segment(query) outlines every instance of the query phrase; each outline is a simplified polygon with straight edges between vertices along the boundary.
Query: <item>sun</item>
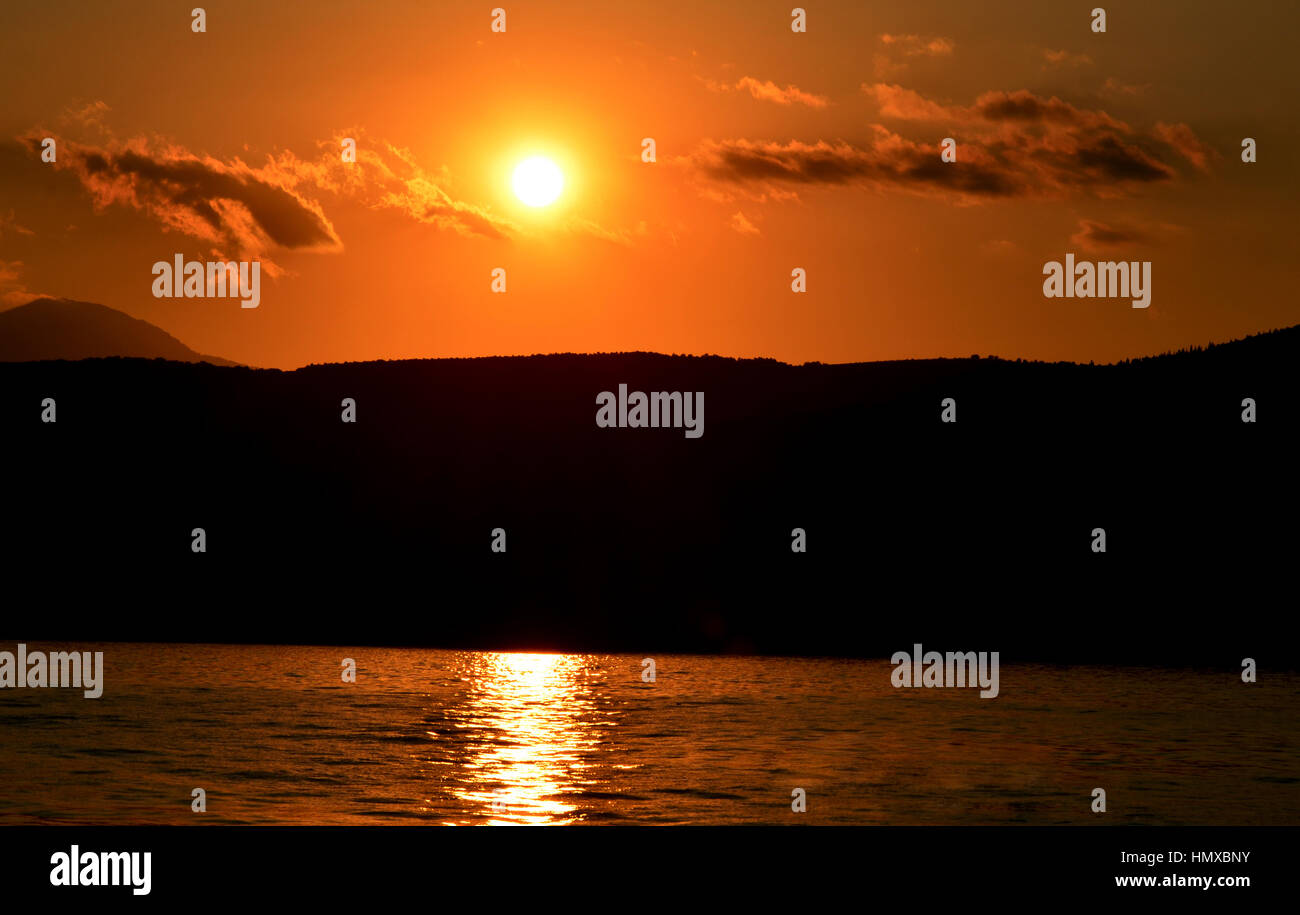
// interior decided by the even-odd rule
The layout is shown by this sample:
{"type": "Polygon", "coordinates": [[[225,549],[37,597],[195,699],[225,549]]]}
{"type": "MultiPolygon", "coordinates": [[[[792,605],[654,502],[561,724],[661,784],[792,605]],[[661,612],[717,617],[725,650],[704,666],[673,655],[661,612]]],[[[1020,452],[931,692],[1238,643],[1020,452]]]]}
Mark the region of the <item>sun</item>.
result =
{"type": "Polygon", "coordinates": [[[513,190],[520,201],[531,207],[542,207],[551,204],[559,197],[564,185],[564,178],[558,166],[551,160],[542,156],[536,156],[523,160],[514,170],[512,180],[513,190]]]}

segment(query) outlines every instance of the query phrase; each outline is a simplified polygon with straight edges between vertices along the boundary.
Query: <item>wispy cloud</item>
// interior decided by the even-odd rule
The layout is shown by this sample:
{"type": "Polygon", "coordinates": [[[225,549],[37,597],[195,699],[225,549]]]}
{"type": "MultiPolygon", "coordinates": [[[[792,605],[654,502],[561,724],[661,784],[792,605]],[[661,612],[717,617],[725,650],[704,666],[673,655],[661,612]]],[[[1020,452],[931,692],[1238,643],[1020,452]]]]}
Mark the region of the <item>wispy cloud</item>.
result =
{"type": "Polygon", "coordinates": [[[753,77],[746,76],[731,84],[707,79],[703,80],[705,87],[714,92],[747,91],[753,98],[786,106],[796,104],[818,109],[827,107],[831,102],[827,97],[807,92],[796,86],[788,85],[783,88],[771,81],[761,81],[753,77]]]}
{"type": "Polygon", "coordinates": [[[24,267],[23,261],[8,261],[0,260],[0,303],[4,303],[5,307],[23,304],[40,295],[28,289],[22,278],[24,267]]]}
{"type": "Polygon", "coordinates": [[[14,210],[10,209],[7,214],[0,212],[0,238],[2,238],[7,234],[16,235],[31,236],[35,235],[34,231],[18,223],[16,219],[14,210]]]}
{"type": "Polygon", "coordinates": [[[994,257],[1002,257],[1014,254],[1019,251],[1019,247],[1012,241],[1005,239],[991,239],[981,243],[979,248],[984,254],[994,257]]]}
{"type": "Polygon", "coordinates": [[[760,231],[741,211],[737,211],[729,221],[729,225],[733,230],[742,235],[761,235],[760,231]]]}
{"type": "Polygon", "coordinates": [[[863,84],[861,90],[878,103],[880,116],[885,118],[936,122],[943,121],[955,121],[960,117],[966,117],[955,110],[923,97],[919,92],[896,85],[878,83],[873,85],[863,84]]]}
{"type": "Polygon", "coordinates": [[[1071,243],[1078,247],[1090,250],[1100,250],[1117,247],[1136,242],[1144,242],[1148,240],[1147,234],[1135,228],[1121,225],[1110,225],[1092,220],[1080,220],[1078,230],[1070,238],[1071,243]]]}
{"type": "Polygon", "coordinates": [[[886,33],[880,36],[880,40],[883,45],[898,49],[903,55],[912,57],[919,56],[948,56],[952,54],[956,43],[951,39],[939,36],[895,35],[886,33]]]}
{"type": "Polygon", "coordinates": [[[1100,252],[1139,245],[1150,245],[1159,244],[1170,236],[1185,231],[1183,227],[1166,223],[1156,223],[1140,225],[1120,222],[1105,223],[1090,219],[1080,219],[1076,231],[1070,238],[1070,242],[1077,247],[1092,252],[1100,252]]]}
{"type": "Polygon", "coordinates": [[[1105,94],[1135,96],[1142,94],[1151,87],[1151,83],[1141,84],[1126,84],[1113,77],[1107,77],[1100,90],[1105,94]]]}
{"type": "Polygon", "coordinates": [[[873,54],[874,77],[879,80],[894,78],[908,70],[910,64],[918,60],[952,57],[956,46],[952,39],[940,36],[926,36],[911,34],[887,34],[880,35],[878,48],[873,54]]]}
{"type": "Polygon", "coordinates": [[[106,121],[112,108],[102,100],[94,101],[76,103],[65,108],[58,119],[61,123],[84,129],[91,129],[100,133],[109,133],[106,121]]]}
{"type": "Polygon", "coordinates": [[[565,230],[574,234],[587,236],[623,246],[631,246],[638,237],[645,236],[648,232],[646,221],[640,221],[634,229],[610,229],[593,220],[578,216],[571,216],[562,225],[565,230]]]}
{"type": "Polygon", "coordinates": [[[449,191],[451,176],[446,169],[431,170],[421,165],[412,151],[379,138],[371,138],[361,126],[336,132],[330,140],[321,142],[316,157],[301,158],[286,150],[268,161],[267,170],[288,186],[305,188],[349,198],[373,209],[393,209],[419,222],[464,235],[498,239],[506,238],[516,227],[508,220],[493,213],[487,208],[457,198],[449,191]],[[345,137],[356,141],[356,162],[344,163],[340,154],[345,137]]]}
{"type": "Polygon", "coordinates": [[[1085,53],[1079,53],[1062,50],[1043,49],[1044,68],[1059,68],[1088,66],[1093,63],[1092,58],[1085,53]]]}
{"type": "Polygon", "coordinates": [[[1201,171],[1209,172],[1211,162],[1220,159],[1219,153],[1199,140],[1189,126],[1181,123],[1175,124],[1157,123],[1153,129],[1154,135],[1174,149],[1201,171]]]}

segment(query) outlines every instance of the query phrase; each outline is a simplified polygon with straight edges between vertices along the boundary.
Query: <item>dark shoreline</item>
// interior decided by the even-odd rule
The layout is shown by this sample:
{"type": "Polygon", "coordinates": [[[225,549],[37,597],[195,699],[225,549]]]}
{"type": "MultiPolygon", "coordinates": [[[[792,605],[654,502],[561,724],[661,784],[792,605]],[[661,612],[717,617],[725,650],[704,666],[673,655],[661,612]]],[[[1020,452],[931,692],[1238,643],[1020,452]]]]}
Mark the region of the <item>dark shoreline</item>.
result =
{"type": "Polygon", "coordinates": [[[282,372],[145,360],[0,364],[0,425],[9,433],[0,468],[10,485],[1,547],[13,603],[55,608],[47,631],[136,639],[415,644],[835,657],[886,655],[919,641],[957,650],[1000,650],[1006,659],[1236,668],[1250,656],[1264,669],[1293,668],[1297,623],[1277,598],[1292,592],[1299,488],[1289,485],[1300,406],[1294,374],[1300,327],[1220,346],[1111,366],[944,360],[830,366],[641,354],[359,363],[282,372]],[[680,429],[597,428],[596,395],[626,382],[632,390],[706,392],[705,435],[687,440],[680,429]],[[57,423],[40,422],[43,398],[57,399],[57,423]],[[357,423],[340,421],[342,398],[356,400],[357,423]],[[940,422],[943,399],[957,401],[957,423],[940,422]],[[207,552],[191,552],[193,528],[206,530],[207,552]],[[1244,397],[1257,401],[1258,421],[1242,422],[1244,397]],[[791,551],[794,528],[806,531],[807,552],[791,551]],[[491,551],[495,529],[507,532],[507,552],[491,551]],[[1106,530],[1106,553],[1093,552],[1095,528],[1106,530]]]}

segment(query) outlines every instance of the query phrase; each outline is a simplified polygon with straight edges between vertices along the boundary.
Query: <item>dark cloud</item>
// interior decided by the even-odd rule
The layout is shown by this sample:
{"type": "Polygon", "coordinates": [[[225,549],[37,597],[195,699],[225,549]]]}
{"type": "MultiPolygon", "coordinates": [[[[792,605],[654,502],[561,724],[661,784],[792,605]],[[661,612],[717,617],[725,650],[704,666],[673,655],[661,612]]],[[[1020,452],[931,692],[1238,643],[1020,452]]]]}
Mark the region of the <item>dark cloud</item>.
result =
{"type": "MultiPolygon", "coordinates": [[[[154,150],[142,141],[94,148],[58,138],[55,167],[74,172],[99,206],[120,203],[149,213],[168,228],[211,242],[223,254],[237,253],[240,257],[259,257],[272,248],[336,250],[342,245],[320,205],[283,182],[275,172],[254,170],[237,159],[230,163],[172,148],[154,150]]],[[[39,153],[42,131],[23,137],[33,153],[39,153]]]]}
{"type": "Polygon", "coordinates": [[[1084,219],[1079,222],[1079,229],[1070,239],[1073,244],[1084,249],[1093,250],[1107,249],[1135,243],[1147,243],[1153,239],[1150,231],[1124,225],[1110,225],[1088,219],[1084,219]]]}
{"type": "Polygon", "coordinates": [[[804,144],[796,141],[786,144],[736,140],[704,144],[692,159],[710,178],[733,182],[760,182],[769,181],[813,185],[862,183],[874,185],[926,187],[966,194],[993,196],[1007,196],[1015,193],[1015,185],[1006,176],[978,161],[945,163],[939,160],[937,151],[888,135],[875,147],[861,148],[844,143],[804,144]]]}
{"type": "Polygon", "coordinates": [[[703,178],[716,183],[754,186],[762,193],[776,186],[856,184],[930,194],[947,194],[968,202],[999,198],[1058,198],[1085,192],[1104,197],[1123,196],[1144,185],[1176,180],[1179,174],[1170,163],[1181,157],[1202,168],[1208,157],[1187,125],[1158,125],[1152,132],[1142,133],[1100,111],[1082,109],[1054,97],[1045,99],[1026,91],[984,93],[970,107],[951,107],[927,99],[902,87],[879,84],[862,88],[877,100],[885,117],[932,124],[957,140],[956,162],[942,162],[937,141],[917,142],[874,124],[872,143],[857,145],[844,142],[784,143],[739,139],[705,142],[687,160],[703,178]]]}
{"type": "Polygon", "coordinates": [[[1043,99],[1026,90],[1014,92],[986,92],[975,101],[974,112],[986,120],[995,121],[1037,122],[1066,125],[1092,125],[1100,123],[1122,126],[1103,113],[1082,110],[1055,97],[1043,99]]]}
{"type": "Polygon", "coordinates": [[[106,162],[104,172],[116,177],[125,176],[143,182],[170,205],[188,208],[216,230],[231,231],[213,201],[232,201],[243,205],[262,232],[276,245],[290,249],[334,245],[338,241],[329,223],[296,194],[260,179],[248,170],[234,170],[214,162],[183,158],[165,161],[128,151],[106,162]]]}
{"type": "Polygon", "coordinates": [[[1078,173],[1085,183],[1099,183],[1109,180],[1119,183],[1126,182],[1150,182],[1172,179],[1175,175],[1173,169],[1134,146],[1123,143],[1113,134],[1082,140],[1077,148],[1073,150],[1073,161],[1079,166],[1078,173]]]}

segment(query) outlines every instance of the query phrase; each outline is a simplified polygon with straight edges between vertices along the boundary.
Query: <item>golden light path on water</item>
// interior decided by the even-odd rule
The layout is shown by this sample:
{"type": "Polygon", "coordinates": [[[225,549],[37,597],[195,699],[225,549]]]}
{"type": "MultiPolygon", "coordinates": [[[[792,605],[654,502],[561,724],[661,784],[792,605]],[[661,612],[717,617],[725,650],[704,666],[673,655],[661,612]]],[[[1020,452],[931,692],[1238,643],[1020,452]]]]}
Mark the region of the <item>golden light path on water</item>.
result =
{"type": "Polygon", "coordinates": [[[518,824],[571,823],[825,825],[1082,825],[1093,822],[1087,793],[1102,752],[1117,794],[1143,801],[1113,814],[1127,824],[1283,825],[1300,821],[1295,674],[1274,673],[1244,696],[1217,672],[1146,668],[1119,679],[1116,667],[1008,664],[1002,683],[1017,685],[990,702],[971,690],[897,690],[888,661],[658,654],[656,681],[643,680],[642,655],[526,654],[362,647],[44,643],[43,650],[104,650],[106,691],[92,703],[75,690],[22,689],[0,701],[0,825],[194,824],[190,792],[199,783],[209,792],[203,823],[272,825],[518,824]],[[338,673],[340,656],[356,659],[359,676],[351,683],[338,673]],[[803,787],[811,801],[805,813],[792,812],[791,791],[803,787]]]}
{"type": "Polygon", "coordinates": [[[458,727],[472,732],[464,746],[466,755],[459,763],[470,777],[452,791],[470,807],[487,815],[474,821],[489,824],[561,824],[573,821],[574,805],[566,802],[563,795],[581,790],[584,771],[597,747],[600,722],[591,720],[597,711],[588,679],[593,672],[581,657],[557,654],[485,653],[473,658],[464,674],[469,678],[469,689],[458,727]]]}

